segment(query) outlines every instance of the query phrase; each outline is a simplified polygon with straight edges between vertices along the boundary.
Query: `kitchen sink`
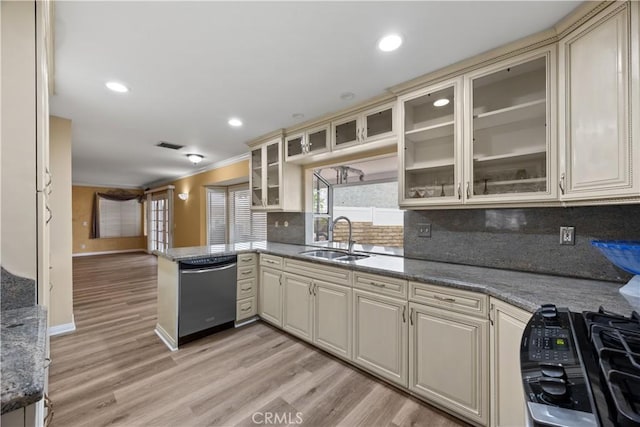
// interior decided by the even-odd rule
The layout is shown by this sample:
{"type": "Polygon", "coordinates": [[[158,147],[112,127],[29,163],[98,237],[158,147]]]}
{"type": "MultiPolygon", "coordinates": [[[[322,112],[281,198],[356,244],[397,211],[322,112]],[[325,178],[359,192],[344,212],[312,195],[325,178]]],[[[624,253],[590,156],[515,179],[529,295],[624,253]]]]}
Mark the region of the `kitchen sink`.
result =
{"type": "Polygon", "coordinates": [[[342,251],[334,250],[312,250],[303,252],[299,254],[311,257],[332,260],[348,262],[355,261],[369,257],[369,255],[361,254],[350,254],[346,252],[342,251]]]}

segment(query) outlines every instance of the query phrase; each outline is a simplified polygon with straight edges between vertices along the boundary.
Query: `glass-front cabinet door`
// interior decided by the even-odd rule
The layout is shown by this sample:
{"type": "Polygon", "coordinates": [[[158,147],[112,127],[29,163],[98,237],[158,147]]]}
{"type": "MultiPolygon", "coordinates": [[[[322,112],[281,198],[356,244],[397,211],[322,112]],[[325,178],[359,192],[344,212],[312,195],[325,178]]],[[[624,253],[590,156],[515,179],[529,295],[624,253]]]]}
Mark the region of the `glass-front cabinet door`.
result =
{"type": "Polygon", "coordinates": [[[304,150],[304,133],[300,133],[292,136],[288,136],[285,141],[286,147],[286,159],[294,158],[303,154],[304,150]]]}
{"type": "Polygon", "coordinates": [[[265,146],[266,152],[266,207],[274,207],[280,205],[280,192],[281,188],[280,175],[280,143],[276,141],[265,146]]]}
{"type": "Polygon", "coordinates": [[[515,60],[468,75],[465,82],[469,97],[467,105],[468,129],[466,133],[468,150],[465,183],[465,195],[469,203],[486,203],[493,200],[520,200],[545,198],[553,195],[549,185],[549,173],[552,168],[549,156],[552,141],[550,105],[550,61],[553,56],[547,53],[523,60],[515,60]]]}
{"type": "Polygon", "coordinates": [[[305,150],[307,154],[315,154],[323,152],[328,151],[329,147],[329,125],[324,125],[319,128],[312,129],[306,132],[306,150],[305,150]]]}
{"type": "Polygon", "coordinates": [[[401,118],[403,116],[401,145],[403,166],[403,173],[400,200],[401,205],[409,206],[462,203],[461,183],[462,161],[462,128],[461,115],[462,111],[461,88],[462,79],[456,79],[432,86],[400,98],[401,118]]]}
{"type": "Polygon", "coordinates": [[[338,121],[332,122],[333,136],[333,150],[338,149],[354,145],[359,143],[359,137],[360,133],[358,116],[352,117],[338,121]]]}
{"type": "Polygon", "coordinates": [[[263,169],[263,164],[262,160],[263,156],[262,146],[251,151],[251,181],[252,203],[252,207],[263,207],[263,177],[262,173],[263,169]]]}
{"type": "Polygon", "coordinates": [[[368,142],[374,140],[381,139],[394,134],[394,109],[393,105],[386,105],[386,106],[363,113],[363,117],[362,142],[368,142]]]}

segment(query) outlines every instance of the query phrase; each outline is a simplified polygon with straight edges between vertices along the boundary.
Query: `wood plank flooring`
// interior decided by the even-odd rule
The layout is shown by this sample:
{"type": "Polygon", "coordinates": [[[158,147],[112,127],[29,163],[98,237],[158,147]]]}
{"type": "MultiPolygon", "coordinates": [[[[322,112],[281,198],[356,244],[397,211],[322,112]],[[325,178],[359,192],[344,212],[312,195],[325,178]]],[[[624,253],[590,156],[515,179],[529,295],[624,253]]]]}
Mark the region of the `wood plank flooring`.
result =
{"type": "Polygon", "coordinates": [[[77,332],[52,338],[49,393],[54,405],[53,426],[208,426],[289,425],[322,426],[457,426],[463,423],[397,390],[305,343],[261,322],[233,330],[225,331],[191,343],[176,352],[170,352],[153,332],[156,320],[156,258],[142,253],[74,258],[74,310],[77,332]]]}

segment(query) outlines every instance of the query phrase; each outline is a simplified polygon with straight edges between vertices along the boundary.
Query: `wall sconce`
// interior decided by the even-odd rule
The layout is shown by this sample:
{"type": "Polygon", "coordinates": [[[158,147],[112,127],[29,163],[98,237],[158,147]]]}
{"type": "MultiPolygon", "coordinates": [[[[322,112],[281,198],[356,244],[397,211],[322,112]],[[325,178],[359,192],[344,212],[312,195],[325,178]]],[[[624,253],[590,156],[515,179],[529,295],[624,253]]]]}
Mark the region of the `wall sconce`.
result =
{"type": "Polygon", "coordinates": [[[186,201],[188,199],[189,195],[189,193],[185,193],[187,192],[183,193],[179,193],[178,196],[180,200],[186,201]]]}

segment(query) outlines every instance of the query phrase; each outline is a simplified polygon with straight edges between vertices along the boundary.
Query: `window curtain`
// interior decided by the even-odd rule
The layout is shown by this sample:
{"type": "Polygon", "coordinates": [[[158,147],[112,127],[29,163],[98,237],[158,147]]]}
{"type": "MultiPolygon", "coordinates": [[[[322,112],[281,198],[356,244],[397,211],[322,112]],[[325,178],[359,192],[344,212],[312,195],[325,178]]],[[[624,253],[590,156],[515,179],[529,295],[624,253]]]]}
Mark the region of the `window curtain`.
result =
{"type": "Polygon", "coordinates": [[[143,203],[144,195],[142,194],[138,194],[125,191],[111,191],[103,193],[97,191],[94,196],[92,214],[92,225],[90,237],[92,239],[100,238],[100,229],[99,225],[100,221],[99,203],[99,199],[102,198],[113,201],[127,201],[137,199],[139,203],[143,203]]]}

